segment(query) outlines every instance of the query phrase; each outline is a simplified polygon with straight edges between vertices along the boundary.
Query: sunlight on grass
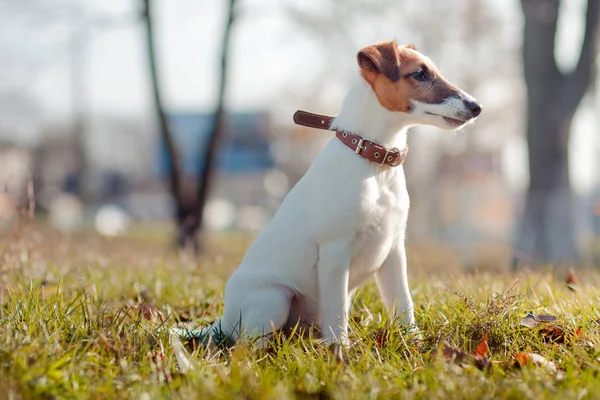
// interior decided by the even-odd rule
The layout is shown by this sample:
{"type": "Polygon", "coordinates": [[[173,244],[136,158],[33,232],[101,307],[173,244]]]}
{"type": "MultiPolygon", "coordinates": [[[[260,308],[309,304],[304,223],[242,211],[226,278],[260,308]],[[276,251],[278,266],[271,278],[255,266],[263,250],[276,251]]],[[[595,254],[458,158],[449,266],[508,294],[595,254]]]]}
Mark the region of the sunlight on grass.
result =
{"type": "Polygon", "coordinates": [[[13,242],[0,244],[0,392],[9,398],[53,397],[84,398],[286,398],[303,397],[326,398],[458,398],[473,399],[503,397],[518,398],[595,398],[600,391],[600,321],[598,275],[595,271],[579,272],[580,283],[570,289],[559,274],[522,272],[513,276],[505,272],[412,271],[411,286],[416,307],[416,318],[424,339],[419,343],[407,340],[401,329],[388,320],[373,283],[359,290],[354,299],[351,320],[351,348],[345,351],[346,364],[334,364],[317,342],[293,336],[275,335],[271,351],[259,353],[243,344],[208,354],[202,346],[179,348],[163,327],[182,323],[205,326],[222,314],[222,293],[227,278],[237,266],[251,239],[240,235],[211,238],[208,253],[199,259],[171,254],[162,236],[156,235],[159,244],[138,239],[104,239],[88,234],[77,237],[61,236],[53,232],[35,231],[13,242]],[[480,371],[472,362],[454,363],[443,358],[444,342],[470,355],[486,333],[490,342],[489,366],[480,371]],[[519,321],[529,312],[557,316],[556,324],[566,333],[563,341],[553,343],[536,328],[521,327],[519,321]],[[557,365],[558,373],[535,365],[516,369],[514,355],[525,352],[536,353],[557,365]]]}

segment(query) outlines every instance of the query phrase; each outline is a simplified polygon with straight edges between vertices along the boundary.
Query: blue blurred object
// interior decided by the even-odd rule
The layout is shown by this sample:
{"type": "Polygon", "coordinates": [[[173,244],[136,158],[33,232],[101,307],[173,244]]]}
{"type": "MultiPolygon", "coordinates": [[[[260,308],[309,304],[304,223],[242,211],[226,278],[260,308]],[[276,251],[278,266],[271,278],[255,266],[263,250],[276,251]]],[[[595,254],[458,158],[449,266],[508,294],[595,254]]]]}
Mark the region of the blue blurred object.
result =
{"type": "MultiPolygon", "coordinates": [[[[269,148],[269,141],[268,116],[263,113],[236,113],[225,113],[224,131],[219,143],[219,148],[216,160],[216,169],[222,172],[235,173],[267,170],[273,166],[273,161],[269,148]]],[[[182,165],[183,173],[187,176],[197,176],[199,172],[199,158],[203,157],[208,141],[209,132],[212,127],[213,119],[213,114],[191,113],[175,113],[167,115],[182,165]]],[[[161,142],[157,162],[157,172],[160,177],[167,177],[170,171],[169,156],[165,145],[161,142]]]]}

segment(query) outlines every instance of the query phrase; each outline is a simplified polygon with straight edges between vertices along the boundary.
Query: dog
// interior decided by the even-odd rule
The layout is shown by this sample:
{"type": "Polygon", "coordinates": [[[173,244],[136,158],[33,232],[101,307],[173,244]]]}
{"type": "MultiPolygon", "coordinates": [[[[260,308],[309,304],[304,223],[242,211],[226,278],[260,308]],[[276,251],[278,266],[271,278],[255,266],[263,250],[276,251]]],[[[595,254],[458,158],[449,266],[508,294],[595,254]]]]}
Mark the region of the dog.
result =
{"type": "Polygon", "coordinates": [[[407,132],[410,127],[425,124],[453,131],[475,120],[483,110],[475,99],[446,80],[432,61],[411,45],[400,46],[394,41],[369,45],[358,52],[358,75],[335,118],[299,111],[294,118],[298,124],[337,131],[336,135],[316,158],[306,173],[288,194],[273,218],[248,250],[241,264],[225,286],[223,317],[206,330],[178,333],[189,336],[224,335],[233,340],[258,338],[262,347],[275,330],[300,326],[319,327],[321,340],[337,349],[349,345],[348,318],[353,292],[373,275],[384,304],[393,318],[412,330],[416,329],[413,304],[407,279],[407,262],[404,242],[409,206],[409,200],[402,163],[407,152],[407,132]]]}

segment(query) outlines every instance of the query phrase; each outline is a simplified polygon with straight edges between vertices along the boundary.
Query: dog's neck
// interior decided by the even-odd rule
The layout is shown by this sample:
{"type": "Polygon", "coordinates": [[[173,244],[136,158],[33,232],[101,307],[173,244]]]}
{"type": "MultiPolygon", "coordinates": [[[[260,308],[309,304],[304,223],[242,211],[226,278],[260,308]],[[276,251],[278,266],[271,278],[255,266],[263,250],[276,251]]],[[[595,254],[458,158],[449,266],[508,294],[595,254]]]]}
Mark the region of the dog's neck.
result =
{"type": "Polygon", "coordinates": [[[331,128],[357,134],[390,148],[395,147],[401,149],[406,146],[407,129],[412,125],[408,122],[407,114],[389,111],[380,104],[370,85],[359,75],[344,100],[341,110],[332,123],[331,128]]]}

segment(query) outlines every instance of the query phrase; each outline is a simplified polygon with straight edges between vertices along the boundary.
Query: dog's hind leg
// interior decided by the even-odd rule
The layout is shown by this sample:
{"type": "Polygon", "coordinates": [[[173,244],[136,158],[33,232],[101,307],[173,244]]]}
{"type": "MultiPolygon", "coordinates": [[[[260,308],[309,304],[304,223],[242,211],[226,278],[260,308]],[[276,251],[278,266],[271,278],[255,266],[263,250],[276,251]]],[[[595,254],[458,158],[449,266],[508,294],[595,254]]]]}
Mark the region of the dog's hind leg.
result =
{"type": "Polygon", "coordinates": [[[225,311],[220,323],[222,331],[233,340],[237,340],[240,336],[244,339],[261,339],[258,343],[260,349],[265,347],[269,337],[276,330],[280,329],[287,321],[289,314],[291,301],[294,295],[293,291],[285,286],[277,285],[256,288],[250,291],[245,288],[243,297],[235,289],[235,283],[230,282],[226,290],[225,299],[225,311]]]}

